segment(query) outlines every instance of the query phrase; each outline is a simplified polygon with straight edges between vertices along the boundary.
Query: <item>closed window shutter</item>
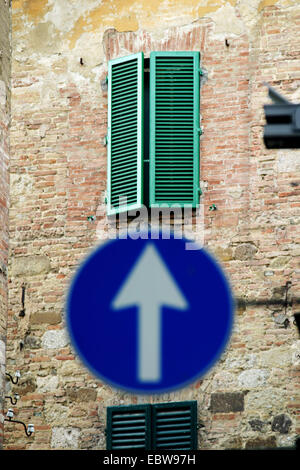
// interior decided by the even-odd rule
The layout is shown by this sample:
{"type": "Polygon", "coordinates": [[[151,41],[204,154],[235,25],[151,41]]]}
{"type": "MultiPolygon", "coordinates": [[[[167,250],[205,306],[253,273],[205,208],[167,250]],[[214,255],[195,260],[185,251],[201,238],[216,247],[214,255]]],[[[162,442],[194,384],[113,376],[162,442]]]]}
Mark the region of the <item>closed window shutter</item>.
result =
{"type": "Polygon", "coordinates": [[[151,424],[150,405],[131,405],[133,406],[111,407],[107,407],[107,450],[144,449],[151,449],[151,424]]]}
{"type": "Polygon", "coordinates": [[[197,450],[197,401],[189,401],[187,402],[178,402],[158,404],[132,405],[128,406],[110,407],[107,408],[107,450],[141,449],[148,450],[164,449],[169,450],[197,450]]]}
{"type": "Polygon", "coordinates": [[[199,77],[200,57],[200,52],[152,52],[150,56],[150,206],[170,205],[175,204],[190,207],[196,207],[199,201],[199,147],[200,117],[200,81],[199,77]]]}
{"type": "Polygon", "coordinates": [[[143,97],[144,57],[143,52],[114,60],[109,61],[108,84],[108,137],[107,198],[107,214],[109,215],[140,208],[143,202],[143,121],[144,109],[143,97]]]}
{"type": "Polygon", "coordinates": [[[197,401],[185,402],[158,404],[152,406],[152,441],[153,449],[193,450],[197,449],[197,401]]]}

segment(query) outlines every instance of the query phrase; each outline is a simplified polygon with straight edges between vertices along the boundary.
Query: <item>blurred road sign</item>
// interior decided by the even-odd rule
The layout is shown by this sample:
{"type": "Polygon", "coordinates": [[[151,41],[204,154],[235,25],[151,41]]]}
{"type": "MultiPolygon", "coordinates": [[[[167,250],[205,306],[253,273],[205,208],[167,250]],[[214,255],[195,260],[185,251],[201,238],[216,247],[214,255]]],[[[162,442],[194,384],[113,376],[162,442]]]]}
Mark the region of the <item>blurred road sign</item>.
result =
{"type": "Polygon", "coordinates": [[[72,342],[78,354],[87,367],[101,380],[113,386],[135,393],[161,393],[183,387],[199,378],[212,367],[224,350],[229,338],[232,326],[233,304],[229,285],[219,266],[204,249],[186,251],[186,239],[152,239],[148,239],[119,239],[107,242],[94,251],[81,266],[74,278],[69,291],[67,306],[67,324],[72,342]]]}
{"type": "Polygon", "coordinates": [[[292,104],[275,90],[267,84],[269,91],[269,97],[273,100],[274,104],[264,106],[265,116],[267,124],[264,127],[264,142],[267,149],[286,148],[300,148],[300,104],[292,104]]]}

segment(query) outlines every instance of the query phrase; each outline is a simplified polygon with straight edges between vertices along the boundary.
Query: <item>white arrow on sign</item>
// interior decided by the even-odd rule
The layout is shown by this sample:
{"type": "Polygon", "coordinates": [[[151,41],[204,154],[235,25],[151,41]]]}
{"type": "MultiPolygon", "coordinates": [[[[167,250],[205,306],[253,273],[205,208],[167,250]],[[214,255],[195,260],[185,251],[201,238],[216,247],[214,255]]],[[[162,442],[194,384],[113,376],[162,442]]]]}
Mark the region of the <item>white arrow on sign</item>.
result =
{"type": "Polygon", "coordinates": [[[188,304],[186,300],[158,252],[153,244],[148,244],[142,253],[111,304],[114,310],[135,306],[139,307],[138,330],[138,380],[141,382],[158,382],[161,378],[161,308],[163,305],[178,309],[184,310],[188,308],[188,304]]]}

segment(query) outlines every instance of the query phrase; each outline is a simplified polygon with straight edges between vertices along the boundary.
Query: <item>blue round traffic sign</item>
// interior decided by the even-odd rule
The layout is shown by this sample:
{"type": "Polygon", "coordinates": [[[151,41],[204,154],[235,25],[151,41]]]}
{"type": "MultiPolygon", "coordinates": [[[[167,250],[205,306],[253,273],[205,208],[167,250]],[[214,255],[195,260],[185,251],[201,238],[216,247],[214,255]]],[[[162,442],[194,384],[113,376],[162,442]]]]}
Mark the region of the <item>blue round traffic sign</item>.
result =
{"type": "Polygon", "coordinates": [[[187,239],[165,238],[151,239],[150,233],[148,238],[125,238],[106,242],[92,253],[80,267],[70,286],[67,302],[67,326],[74,348],[88,369],[101,380],[111,385],[133,393],[162,393],[183,387],[202,377],[217,361],[227,345],[233,325],[233,301],[228,281],[219,265],[205,249],[186,250],[187,239]]]}

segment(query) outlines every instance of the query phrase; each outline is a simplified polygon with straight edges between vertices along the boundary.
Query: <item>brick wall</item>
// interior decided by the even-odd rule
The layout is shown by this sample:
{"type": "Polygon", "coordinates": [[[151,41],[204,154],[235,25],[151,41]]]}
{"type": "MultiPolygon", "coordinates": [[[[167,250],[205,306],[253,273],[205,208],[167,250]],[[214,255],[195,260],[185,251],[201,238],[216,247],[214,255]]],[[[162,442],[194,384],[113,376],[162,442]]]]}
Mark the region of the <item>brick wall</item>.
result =
{"type": "Polygon", "coordinates": [[[5,378],[5,351],[6,335],[7,313],[7,270],[8,248],[8,216],[9,194],[9,178],[8,174],[9,154],[9,134],[10,104],[10,44],[9,40],[10,22],[10,16],[8,2],[1,0],[0,5],[0,448],[2,448],[3,440],[3,418],[5,378]]]}
{"type": "Polygon", "coordinates": [[[299,431],[299,340],[292,316],[297,305],[291,301],[298,296],[297,261],[299,254],[299,151],[267,151],[262,144],[263,106],[266,101],[266,90],[261,84],[265,80],[291,98],[300,101],[299,74],[300,54],[296,47],[299,30],[300,7],[291,0],[285,8],[277,4],[250,9],[245,2],[216,2],[217,6],[201,10],[194,2],[177,1],[171,8],[166,2],[151,6],[141,1],[143,15],[129,1],[127,14],[96,2],[89,9],[77,1],[55,9],[44,2],[33,8],[29,2],[20,0],[13,5],[13,28],[15,39],[12,56],[11,200],[10,219],[9,314],[7,348],[7,367],[21,370],[22,378],[17,388],[21,396],[15,411],[20,420],[35,423],[36,435],[29,440],[18,426],[6,424],[5,443],[7,449],[105,448],[106,406],[146,402],[197,400],[201,427],[199,431],[199,448],[216,449],[291,445],[299,431]],[[201,114],[204,133],[201,139],[201,175],[205,220],[205,243],[221,262],[230,280],[235,296],[245,300],[237,307],[234,332],[229,346],[216,367],[202,380],[181,391],[147,398],[116,391],[98,381],[84,369],[70,345],[64,329],[64,305],[66,290],[76,267],[107,229],[107,222],[98,207],[105,199],[106,177],[106,149],[103,144],[107,123],[107,94],[104,84],[108,60],[142,50],[146,56],[153,50],[200,50],[203,69],[208,73],[201,90],[201,114]],[[256,305],[247,300],[264,299],[285,299],[287,287],[288,305],[256,305]],[[22,289],[25,288],[25,317],[19,317],[22,289]],[[217,207],[216,211],[208,211],[213,202],[217,207]],[[87,221],[90,215],[96,215],[96,221],[87,221]]]}

